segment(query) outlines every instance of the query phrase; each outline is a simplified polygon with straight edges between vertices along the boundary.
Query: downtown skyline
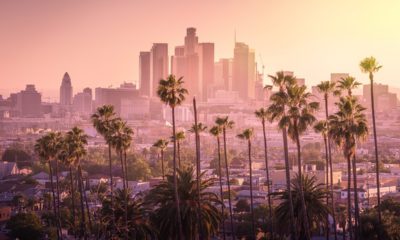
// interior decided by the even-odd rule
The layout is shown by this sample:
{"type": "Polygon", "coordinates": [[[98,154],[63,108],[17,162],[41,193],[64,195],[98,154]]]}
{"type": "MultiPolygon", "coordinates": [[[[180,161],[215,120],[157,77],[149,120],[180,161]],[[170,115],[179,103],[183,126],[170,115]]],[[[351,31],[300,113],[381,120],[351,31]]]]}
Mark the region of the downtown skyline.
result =
{"type": "Polygon", "coordinates": [[[184,44],[182,39],[188,26],[197,28],[199,41],[215,43],[215,63],[221,58],[232,58],[234,51],[234,32],[238,42],[244,42],[255,50],[255,59],[260,70],[263,61],[266,76],[280,70],[294,71],[295,75],[306,80],[307,85],[313,85],[329,78],[331,72],[347,72],[354,76],[362,83],[367,83],[367,78],[361,74],[357,64],[358,60],[366,55],[375,55],[384,66],[377,77],[377,82],[400,88],[398,81],[400,74],[397,70],[396,58],[400,53],[400,34],[395,29],[400,28],[397,14],[400,4],[394,1],[385,1],[376,6],[372,1],[340,2],[324,4],[312,1],[301,4],[284,1],[278,3],[256,1],[242,4],[238,1],[223,1],[216,3],[208,1],[200,5],[174,1],[180,4],[169,5],[159,1],[153,1],[143,9],[144,14],[137,11],[140,3],[121,2],[121,5],[111,7],[105,2],[100,1],[95,4],[74,2],[73,4],[53,3],[34,6],[28,2],[22,4],[7,2],[0,2],[0,28],[5,37],[0,40],[1,64],[0,79],[0,93],[6,98],[10,92],[23,89],[26,84],[35,84],[44,97],[50,97],[52,101],[57,99],[60,80],[65,72],[69,72],[76,93],[86,87],[109,86],[117,86],[124,81],[138,83],[139,77],[139,53],[144,49],[149,49],[155,41],[168,43],[168,54],[173,55],[174,47],[184,44]],[[177,13],[167,21],[163,21],[162,8],[177,13]],[[290,21],[282,18],[283,13],[291,15],[290,21]],[[224,19],[218,16],[223,9],[224,19]],[[153,14],[147,14],[151,9],[153,14]]]}

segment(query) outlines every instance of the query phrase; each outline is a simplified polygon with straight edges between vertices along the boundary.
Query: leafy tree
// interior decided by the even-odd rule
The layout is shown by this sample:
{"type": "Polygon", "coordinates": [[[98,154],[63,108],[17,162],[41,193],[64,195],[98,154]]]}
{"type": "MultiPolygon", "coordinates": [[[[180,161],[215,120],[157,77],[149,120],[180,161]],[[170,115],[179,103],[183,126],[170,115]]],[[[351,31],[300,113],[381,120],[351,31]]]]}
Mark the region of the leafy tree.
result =
{"type": "Polygon", "coordinates": [[[127,165],[127,170],[128,174],[127,176],[127,180],[132,181],[136,181],[140,180],[144,181],[149,179],[152,175],[151,169],[149,163],[140,157],[135,157],[132,162],[127,165]]]}
{"type": "Polygon", "coordinates": [[[44,229],[39,218],[34,214],[32,213],[18,213],[10,218],[10,219],[7,223],[7,228],[10,229],[10,235],[14,238],[18,238],[22,240],[39,240],[43,238],[44,229]]]}
{"type": "Polygon", "coordinates": [[[250,205],[246,199],[241,199],[237,201],[236,206],[236,211],[239,212],[250,212],[250,205]]]}

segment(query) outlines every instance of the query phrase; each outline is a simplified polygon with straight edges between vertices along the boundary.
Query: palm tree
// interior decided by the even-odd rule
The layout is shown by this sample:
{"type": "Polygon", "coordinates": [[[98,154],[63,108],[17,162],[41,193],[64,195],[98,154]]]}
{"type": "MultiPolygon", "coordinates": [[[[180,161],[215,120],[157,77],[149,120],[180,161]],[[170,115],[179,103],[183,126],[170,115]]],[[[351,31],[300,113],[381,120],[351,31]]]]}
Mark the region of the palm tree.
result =
{"type": "Polygon", "coordinates": [[[154,221],[162,239],[177,239],[181,236],[176,227],[179,217],[184,224],[183,239],[195,239],[198,234],[199,225],[201,225],[204,239],[209,239],[217,234],[221,220],[221,214],[218,210],[218,205],[221,203],[217,195],[205,189],[213,185],[214,179],[209,179],[201,181],[200,185],[201,201],[200,210],[198,204],[198,196],[197,181],[194,177],[194,169],[190,167],[186,169],[177,169],[177,179],[182,215],[177,216],[176,206],[176,201],[174,197],[175,187],[174,177],[167,174],[167,179],[152,189],[146,197],[146,202],[154,208],[154,221]],[[197,213],[200,212],[200,219],[197,213]]]}
{"type": "Polygon", "coordinates": [[[71,154],[68,143],[65,136],[64,135],[61,141],[61,149],[59,153],[59,158],[65,166],[69,169],[70,185],[70,190],[72,209],[72,230],[75,236],[75,238],[77,238],[76,233],[75,226],[76,228],[76,219],[75,194],[75,190],[74,188],[75,186],[73,174],[73,168],[75,169],[76,168],[75,164],[74,159],[71,158],[71,154]]]}
{"type": "Polygon", "coordinates": [[[268,149],[267,147],[266,128],[265,124],[269,117],[268,110],[265,108],[260,108],[259,110],[255,111],[255,114],[257,118],[261,120],[262,127],[263,131],[264,149],[264,154],[266,170],[267,183],[268,191],[268,201],[269,219],[271,223],[270,226],[271,238],[274,239],[273,226],[272,210],[271,193],[271,185],[269,173],[268,149]]]}
{"type": "Polygon", "coordinates": [[[59,195],[60,195],[59,187],[58,174],[58,163],[57,156],[60,150],[60,146],[61,134],[58,132],[50,132],[37,140],[34,147],[36,153],[43,162],[48,164],[50,173],[50,179],[51,187],[53,202],[53,212],[56,219],[57,235],[58,239],[62,238],[61,237],[61,225],[59,212],[60,199],[59,195]],[[55,193],[53,178],[53,172],[52,161],[56,162],[56,191],[55,193]],[[56,202],[57,199],[57,204],[56,202]]]}
{"type": "Polygon", "coordinates": [[[180,146],[182,142],[186,137],[185,132],[183,131],[178,131],[176,134],[175,139],[172,135],[171,139],[173,142],[176,138],[177,144],[177,151],[178,163],[178,167],[181,168],[181,155],[180,146]]]}
{"type": "MultiPolygon", "coordinates": [[[[172,136],[176,136],[175,111],[175,107],[180,106],[185,99],[185,97],[188,93],[187,89],[183,88],[183,77],[176,79],[174,75],[169,75],[167,79],[161,79],[158,88],[157,93],[161,100],[163,102],[171,108],[172,112],[172,123],[173,129],[172,136]]],[[[180,206],[176,172],[177,168],[176,159],[176,141],[174,141],[173,154],[173,173],[175,185],[175,200],[177,215],[178,223],[178,227],[180,234],[180,240],[183,240],[183,229],[181,220],[180,215],[181,211],[180,210],[180,206]]]]}
{"type": "Polygon", "coordinates": [[[221,159],[221,154],[220,137],[222,133],[222,130],[220,126],[216,125],[217,126],[213,126],[210,130],[211,135],[213,135],[217,140],[218,161],[218,172],[219,180],[220,190],[221,208],[221,213],[223,237],[224,240],[226,239],[225,231],[225,227],[224,210],[224,204],[223,189],[222,178],[221,159]]]}
{"type": "Polygon", "coordinates": [[[221,128],[222,129],[223,137],[224,149],[225,169],[227,181],[228,191],[229,212],[230,216],[230,220],[231,234],[233,239],[235,239],[235,234],[233,224],[232,200],[230,184],[230,180],[229,169],[227,154],[226,141],[226,130],[231,129],[233,128],[234,124],[234,122],[230,120],[228,116],[224,117],[218,117],[215,122],[217,126],[221,128]]]}
{"type": "MultiPolygon", "coordinates": [[[[339,95],[339,91],[337,90],[335,82],[326,81],[322,81],[321,83],[317,85],[317,91],[323,94],[324,98],[325,110],[325,122],[320,122],[315,126],[315,130],[323,135],[324,140],[325,144],[326,162],[326,181],[327,187],[329,182],[328,174],[328,169],[330,169],[330,186],[331,208],[336,210],[333,194],[333,173],[331,147],[331,141],[328,132],[329,124],[328,126],[329,110],[329,96],[333,94],[334,95],[339,95]]],[[[334,228],[334,234],[335,240],[337,240],[337,235],[336,220],[335,211],[332,211],[332,215],[334,228]]],[[[327,199],[327,205],[328,203],[328,197],[327,199]]],[[[329,234],[328,230],[326,234],[329,234]]]]}
{"type": "MultiPolygon", "coordinates": [[[[380,65],[379,64],[375,58],[371,56],[364,59],[360,62],[360,67],[362,72],[370,74],[369,75],[370,85],[371,103],[372,115],[373,129],[374,137],[375,157],[375,166],[379,166],[378,146],[376,128],[375,108],[374,93],[374,73],[378,72],[382,66],[380,65]]],[[[380,186],[379,167],[376,167],[376,173],[377,195],[377,200],[378,206],[377,204],[379,224],[380,223],[381,224],[382,223],[382,219],[380,207],[379,207],[381,202],[380,195],[380,186]]]]}
{"type": "Polygon", "coordinates": [[[86,221],[84,207],[84,193],[83,180],[82,176],[81,159],[87,154],[85,147],[87,144],[87,140],[88,136],[84,132],[83,130],[75,126],[73,129],[67,132],[66,137],[66,141],[69,146],[70,156],[72,161],[74,162],[78,169],[78,186],[80,193],[81,220],[80,233],[80,237],[84,236],[85,239],[87,239],[87,235],[85,229],[86,221]]]}
{"type": "MultiPolygon", "coordinates": [[[[323,138],[324,142],[325,150],[325,157],[326,175],[325,173],[326,189],[328,193],[329,179],[329,159],[330,161],[329,154],[329,147],[330,147],[328,143],[328,125],[327,121],[323,120],[317,122],[314,126],[314,131],[321,134],[323,138]]],[[[326,224],[326,236],[328,240],[329,238],[329,219],[327,215],[326,224]]],[[[331,187],[331,196],[332,202],[333,204],[332,180],[330,185],[331,187]]],[[[326,200],[326,204],[329,205],[329,195],[328,195],[326,200]]],[[[333,220],[334,219],[335,219],[334,211],[332,211],[333,220]]],[[[336,224],[336,220],[334,220],[334,224],[335,226],[336,224]]],[[[336,230],[335,232],[335,237],[337,237],[336,230]]],[[[336,208],[331,208],[334,209],[336,208]]]]}
{"type": "MultiPolygon", "coordinates": [[[[278,124],[281,128],[285,126],[288,130],[288,135],[291,139],[296,144],[297,148],[297,157],[298,173],[300,181],[302,180],[302,166],[301,149],[300,136],[307,131],[308,127],[312,125],[316,120],[313,114],[318,110],[319,104],[318,102],[310,102],[311,94],[306,91],[306,86],[290,85],[292,86],[287,87],[287,93],[286,104],[288,108],[286,115],[281,118],[278,124]]],[[[308,225],[309,221],[305,218],[303,222],[305,224],[304,228],[306,232],[307,239],[311,239],[310,230],[308,225]]],[[[306,212],[307,211],[304,197],[302,191],[302,184],[300,184],[300,196],[303,203],[303,211],[306,212]]],[[[307,219],[307,214],[303,216],[307,219]]]]}
{"type": "MultiPolygon", "coordinates": [[[[92,123],[94,127],[100,135],[102,135],[106,141],[108,145],[109,170],[110,183],[110,192],[111,204],[113,207],[113,196],[114,192],[113,187],[114,187],[113,180],[112,166],[111,147],[111,141],[110,137],[112,134],[112,123],[116,118],[116,114],[114,110],[114,106],[110,105],[104,105],[101,107],[97,108],[96,113],[94,113],[91,117],[92,123]]],[[[115,220],[111,220],[111,224],[115,224],[115,220]]]]}
{"type": "MultiPolygon", "coordinates": [[[[296,174],[296,177],[291,181],[292,187],[291,189],[293,198],[293,202],[295,210],[295,218],[299,240],[307,238],[307,230],[304,226],[308,225],[313,227],[313,230],[318,230],[320,226],[326,219],[331,210],[323,203],[328,193],[322,184],[317,184],[317,180],[315,176],[309,177],[311,176],[305,175],[301,176],[302,180],[300,180],[300,176],[296,174]],[[301,198],[301,189],[303,189],[304,196],[307,208],[307,212],[303,212],[303,204],[301,198]],[[307,224],[302,223],[306,219],[310,222],[307,224]],[[303,216],[307,214],[307,218],[303,216]],[[300,186],[301,183],[304,186],[300,186]]],[[[287,215],[290,213],[290,205],[288,190],[283,191],[285,192],[276,192],[272,194],[281,202],[277,207],[275,211],[277,224],[281,229],[276,229],[284,234],[288,232],[290,228],[294,228],[290,223],[290,216],[287,215]]]]}
{"type": "MultiPolygon", "coordinates": [[[[272,103],[268,108],[267,112],[271,117],[271,121],[280,121],[286,114],[286,101],[287,95],[286,90],[288,86],[295,84],[296,80],[293,76],[286,74],[282,71],[277,72],[275,76],[271,75],[268,76],[271,80],[274,86],[278,87],[278,92],[271,95],[270,99],[272,103]]],[[[286,183],[289,196],[289,202],[292,203],[292,194],[290,190],[291,186],[290,179],[290,170],[288,149],[287,128],[284,126],[279,126],[282,131],[283,143],[285,163],[286,183]]],[[[295,225],[294,216],[294,211],[293,204],[290,204],[290,212],[291,226],[295,225]]],[[[291,228],[291,239],[294,239],[296,235],[295,236],[294,228],[291,228]]],[[[266,86],[266,88],[273,88],[270,86],[266,86]]]]}
{"type": "Polygon", "coordinates": [[[254,212],[253,193],[253,188],[252,173],[252,169],[251,150],[251,139],[253,135],[253,129],[246,129],[241,133],[236,136],[240,139],[245,140],[246,140],[248,145],[248,153],[249,167],[249,171],[250,177],[249,175],[250,181],[249,179],[250,187],[250,207],[252,222],[252,231],[254,239],[256,239],[255,221],[254,216],[254,212]]]}
{"type": "Polygon", "coordinates": [[[337,93],[341,95],[342,91],[347,91],[347,95],[350,96],[352,96],[353,89],[355,89],[359,86],[361,85],[354,77],[350,76],[340,79],[337,85],[337,93]]]}
{"type": "MultiPolygon", "coordinates": [[[[201,180],[200,178],[201,176],[201,168],[200,147],[200,132],[204,132],[205,131],[207,127],[201,123],[198,122],[197,111],[196,99],[194,98],[193,98],[194,118],[195,122],[191,129],[189,130],[194,133],[195,133],[196,151],[196,174],[197,184],[200,184],[201,180]]],[[[201,202],[200,193],[200,186],[197,186],[198,191],[199,189],[198,196],[198,204],[200,207],[200,200],[201,202]]],[[[202,239],[203,237],[203,233],[201,227],[201,225],[199,225],[200,229],[199,230],[199,238],[202,239]]]]}
{"type": "Polygon", "coordinates": [[[153,145],[153,147],[156,147],[160,152],[159,159],[161,155],[162,178],[164,181],[165,177],[164,160],[164,153],[167,147],[169,142],[165,139],[158,139],[153,145]]]}
{"type": "MultiPolygon", "coordinates": [[[[359,230],[358,226],[359,224],[359,213],[358,188],[357,181],[356,162],[355,155],[350,163],[347,163],[352,165],[352,167],[348,166],[348,171],[352,168],[353,178],[354,199],[355,213],[355,230],[359,230]]],[[[337,87],[338,89],[339,95],[341,95],[343,91],[347,92],[347,96],[353,97],[353,89],[357,89],[356,88],[361,85],[354,77],[349,76],[345,78],[342,78],[337,87]]],[[[351,172],[349,172],[348,179],[349,183],[347,184],[350,184],[351,180],[351,172]]],[[[355,238],[358,238],[358,231],[354,232],[356,233],[355,238]]],[[[349,229],[351,229],[351,225],[349,229]]]]}
{"type": "MultiPolygon", "coordinates": [[[[131,128],[126,123],[119,119],[117,119],[112,123],[113,135],[110,136],[112,145],[115,149],[120,158],[122,174],[123,186],[123,192],[128,193],[127,171],[126,156],[126,151],[130,146],[132,140],[132,136],[133,132],[131,128]]],[[[129,232],[128,231],[128,215],[127,217],[128,211],[128,194],[126,194],[125,205],[125,209],[124,214],[125,212],[126,239],[128,239],[129,232]]]]}
{"type": "MultiPolygon", "coordinates": [[[[348,219],[350,238],[352,238],[351,197],[350,188],[351,190],[351,162],[353,159],[353,171],[355,171],[355,160],[356,144],[357,140],[362,140],[366,138],[368,134],[368,128],[366,118],[364,112],[365,108],[359,104],[356,98],[352,96],[348,96],[344,97],[341,97],[339,102],[337,104],[339,111],[329,117],[329,134],[338,146],[342,148],[345,157],[348,163],[348,187],[347,192],[348,196],[348,219]]],[[[357,187],[356,182],[354,182],[356,217],[356,222],[357,224],[358,201],[356,189],[357,187]]],[[[358,236],[358,231],[355,231],[357,239],[358,236]]]]}

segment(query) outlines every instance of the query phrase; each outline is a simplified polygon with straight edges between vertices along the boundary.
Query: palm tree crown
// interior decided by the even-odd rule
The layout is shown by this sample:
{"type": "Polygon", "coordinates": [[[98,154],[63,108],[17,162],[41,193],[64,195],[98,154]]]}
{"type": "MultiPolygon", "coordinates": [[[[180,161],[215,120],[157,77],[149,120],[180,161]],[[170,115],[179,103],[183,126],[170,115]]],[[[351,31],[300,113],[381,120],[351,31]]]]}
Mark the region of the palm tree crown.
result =
{"type": "MultiPolygon", "coordinates": [[[[382,67],[373,56],[369,57],[368,57],[362,60],[359,65],[362,72],[371,74],[370,75],[370,79],[372,75],[373,76],[373,73],[378,72],[382,67]]],[[[373,77],[371,78],[373,79],[373,77]]]]}
{"type": "Polygon", "coordinates": [[[336,143],[338,145],[342,147],[346,156],[349,154],[354,154],[356,144],[356,140],[365,140],[368,135],[368,126],[365,114],[364,115],[365,108],[360,104],[358,102],[356,98],[351,96],[347,96],[345,97],[341,97],[339,102],[337,104],[339,111],[333,115],[330,116],[329,121],[330,128],[329,133],[332,138],[336,143]]]}
{"type": "Polygon", "coordinates": [[[338,82],[337,86],[337,90],[341,92],[343,91],[347,91],[347,93],[350,97],[352,94],[352,90],[357,88],[357,87],[361,85],[354,77],[349,76],[344,78],[343,78],[338,82]]]}
{"type": "Polygon", "coordinates": [[[182,77],[181,76],[178,80],[174,75],[169,75],[166,80],[162,79],[159,82],[159,86],[157,92],[158,95],[163,102],[171,107],[175,107],[181,105],[182,103],[185,99],[185,95],[187,95],[188,91],[182,86],[184,82],[182,77]]]}

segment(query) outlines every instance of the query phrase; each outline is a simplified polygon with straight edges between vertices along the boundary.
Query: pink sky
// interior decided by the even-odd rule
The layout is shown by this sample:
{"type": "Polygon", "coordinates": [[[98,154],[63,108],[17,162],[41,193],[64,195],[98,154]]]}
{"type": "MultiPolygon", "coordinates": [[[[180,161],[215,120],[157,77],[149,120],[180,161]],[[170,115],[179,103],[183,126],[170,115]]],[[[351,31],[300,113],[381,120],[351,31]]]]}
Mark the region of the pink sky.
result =
{"type": "Polygon", "coordinates": [[[174,46],[182,44],[186,27],[192,26],[197,28],[200,41],[216,42],[216,60],[221,57],[232,57],[233,53],[234,29],[237,33],[237,40],[245,42],[255,49],[258,63],[261,53],[267,74],[271,74],[278,70],[293,70],[297,76],[306,78],[307,84],[313,84],[329,78],[331,72],[348,72],[364,83],[368,80],[359,72],[358,63],[362,58],[371,55],[375,56],[384,67],[376,77],[376,81],[400,87],[400,74],[398,67],[400,52],[400,1],[394,0],[338,0],[334,1],[316,0],[295,1],[291,0],[204,0],[200,1],[184,0],[120,0],[116,1],[102,0],[62,0],[58,1],[50,0],[2,0],[0,4],[0,94],[7,96],[9,92],[24,88],[25,84],[32,83],[47,96],[56,97],[63,73],[69,71],[75,93],[85,87],[117,85],[124,81],[138,81],[138,51],[149,50],[153,42],[166,42],[170,44],[170,54],[174,46]]]}

